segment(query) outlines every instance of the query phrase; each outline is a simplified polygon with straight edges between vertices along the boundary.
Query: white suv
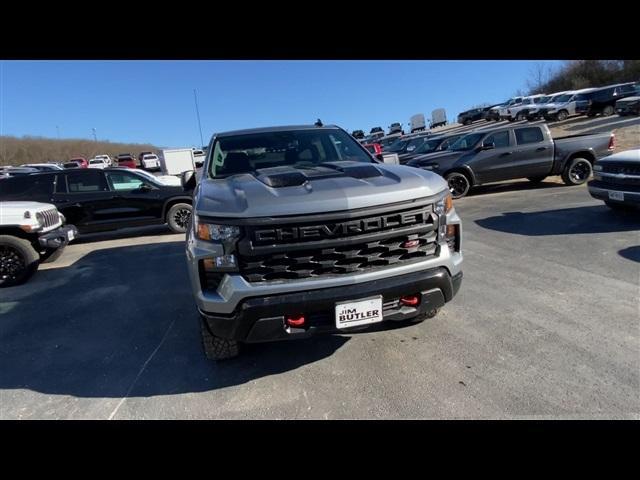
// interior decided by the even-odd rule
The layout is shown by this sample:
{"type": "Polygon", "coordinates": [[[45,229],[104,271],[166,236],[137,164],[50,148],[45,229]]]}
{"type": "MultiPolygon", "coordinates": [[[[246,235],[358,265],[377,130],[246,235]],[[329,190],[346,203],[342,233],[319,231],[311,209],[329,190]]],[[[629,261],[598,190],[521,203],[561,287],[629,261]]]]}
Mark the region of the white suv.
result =
{"type": "Polygon", "coordinates": [[[513,122],[514,120],[521,121],[526,119],[529,109],[535,106],[542,101],[546,101],[549,97],[543,94],[539,94],[526,97],[523,98],[520,103],[507,106],[499,110],[501,119],[506,119],[513,122]]]}
{"type": "Polygon", "coordinates": [[[72,225],[63,226],[65,219],[53,204],[19,201],[0,202],[0,287],[7,287],[22,284],[35,273],[40,263],[44,261],[52,261],[60,255],[64,247],[72,240],[77,237],[77,229],[72,225]]]}
{"type": "Polygon", "coordinates": [[[144,154],[141,160],[141,165],[143,169],[150,170],[160,169],[160,160],[156,154],[144,154]]]}

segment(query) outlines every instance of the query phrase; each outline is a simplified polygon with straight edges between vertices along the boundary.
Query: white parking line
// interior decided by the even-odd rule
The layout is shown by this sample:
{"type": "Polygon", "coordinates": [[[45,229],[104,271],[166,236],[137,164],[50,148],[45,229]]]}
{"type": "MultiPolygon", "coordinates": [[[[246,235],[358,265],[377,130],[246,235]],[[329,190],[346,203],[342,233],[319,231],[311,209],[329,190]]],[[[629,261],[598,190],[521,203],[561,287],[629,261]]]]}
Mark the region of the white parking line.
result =
{"type": "Polygon", "coordinates": [[[145,362],[132,383],[129,388],[125,395],[120,401],[116,407],[112,412],[108,418],[108,420],[112,420],[131,392],[133,388],[137,382],[139,378],[146,368],[148,364],[155,355],[164,342],[169,332],[175,323],[175,318],[169,326],[161,340],[157,346],[145,362]]]}

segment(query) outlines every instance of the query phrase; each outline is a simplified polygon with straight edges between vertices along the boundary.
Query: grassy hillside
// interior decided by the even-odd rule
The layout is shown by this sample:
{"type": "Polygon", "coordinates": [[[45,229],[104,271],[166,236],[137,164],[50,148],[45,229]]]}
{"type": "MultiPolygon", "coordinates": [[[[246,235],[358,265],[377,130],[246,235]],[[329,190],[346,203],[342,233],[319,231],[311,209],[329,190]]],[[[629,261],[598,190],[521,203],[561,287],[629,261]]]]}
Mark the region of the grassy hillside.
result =
{"type": "Polygon", "coordinates": [[[18,165],[26,163],[40,163],[54,161],[64,162],[76,156],[82,156],[88,159],[98,154],[107,154],[113,157],[121,153],[130,153],[136,156],[143,151],[159,151],[159,147],[148,144],[138,144],[118,143],[106,141],[100,141],[96,142],[84,139],[63,139],[59,140],[41,137],[24,136],[20,138],[8,136],[0,136],[0,165],[18,165]]]}
{"type": "Polygon", "coordinates": [[[610,84],[640,81],[640,60],[576,60],[564,62],[557,70],[549,70],[541,64],[531,72],[528,82],[530,93],[535,94],[604,86],[610,84]]]}

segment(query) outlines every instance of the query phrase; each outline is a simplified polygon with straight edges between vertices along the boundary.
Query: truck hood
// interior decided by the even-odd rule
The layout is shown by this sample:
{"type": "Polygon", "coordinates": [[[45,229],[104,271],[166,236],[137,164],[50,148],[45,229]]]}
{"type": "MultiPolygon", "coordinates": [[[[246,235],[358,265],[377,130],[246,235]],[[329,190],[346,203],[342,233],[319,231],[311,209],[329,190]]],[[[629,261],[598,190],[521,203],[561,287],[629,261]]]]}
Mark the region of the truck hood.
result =
{"type": "Polygon", "coordinates": [[[418,166],[430,163],[437,163],[442,160],[448,161],[455,158],[456,159],[466,152],[462,151],[455,151],[445,150],[421,155],[415,157],[408,162],[408,165],[414,166],[418,166]]]}
{"type": "Polygon", "coordinates": [[[221,179],[202,179],[197,188],[195,211],[197,215],[216,217],[271,217],[348,210],[412,200],[437,194],[447,190],[447,183],[437,175],[407,166],[356,162],[332,162],[315,167],[300,169],[289,167],[262,168],[251,174],[240,174],[221,179]]]}
{"type": "Polygon", "coordinates": [[[632,97],[627,97],[619,100],[615,103],[630,103],[635,102],[640,100],[640,96],[630,96],[632,97]]]}
{"type": "Polygon", "coordinates": [[[52,204],[39,202],[25,201],[2,201],[0,204],[0,212],[6,212],[9,210],[20,210],[24,212],[25,210],[29,210],[33,212],[48,210],[57,208],[52,204]]]}

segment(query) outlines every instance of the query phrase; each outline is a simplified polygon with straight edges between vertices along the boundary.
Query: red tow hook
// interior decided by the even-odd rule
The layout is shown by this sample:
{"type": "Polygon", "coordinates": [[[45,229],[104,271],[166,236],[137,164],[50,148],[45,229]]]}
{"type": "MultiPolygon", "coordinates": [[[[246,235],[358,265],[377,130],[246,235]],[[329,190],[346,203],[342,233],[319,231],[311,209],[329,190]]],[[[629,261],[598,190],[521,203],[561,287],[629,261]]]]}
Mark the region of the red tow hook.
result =
{"type": "Polygon", "coordinates": [[[285,320],[288,326],[293,327],[299,327],[304,325],[306,320],[304,315],[287,315],[286,317],[285,315],[285,320]]]}
{"type": "Polygon", "coordinates": [[[405,296],[400,297],[400,302],[404,305],[414,307],[420,304],[420,297],[416,295],[407,295],[405,296]]]}

